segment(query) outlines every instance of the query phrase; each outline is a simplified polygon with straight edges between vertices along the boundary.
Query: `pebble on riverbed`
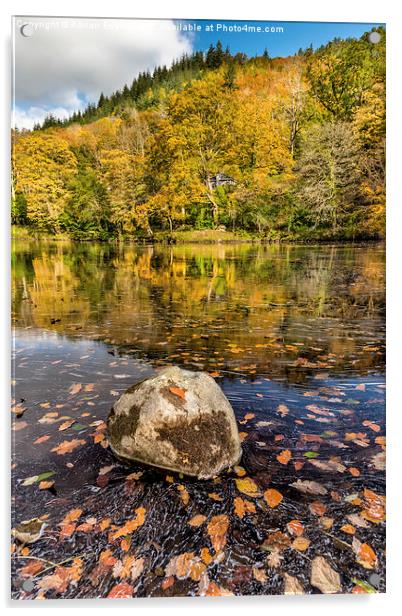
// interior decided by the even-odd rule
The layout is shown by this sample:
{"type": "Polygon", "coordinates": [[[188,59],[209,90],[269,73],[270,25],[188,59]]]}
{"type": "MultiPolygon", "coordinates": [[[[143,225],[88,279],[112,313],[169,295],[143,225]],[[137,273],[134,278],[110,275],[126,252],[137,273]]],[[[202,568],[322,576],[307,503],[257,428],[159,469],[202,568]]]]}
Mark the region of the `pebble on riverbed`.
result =
{"type": "Polygon", "coordinates": [[[193,372],[176,367],[169,367],[155,376],[140,382],[127,389],[114,406],[109,416],[108,423],[109,440],[113,452],[120,458],[144,463],[203,479],[207,479],[217,475],[225,469],[235,465],[239,462],[242,452],[237,426],[233,410],[229,402],[212,377],[202,372],[193,372]]]}

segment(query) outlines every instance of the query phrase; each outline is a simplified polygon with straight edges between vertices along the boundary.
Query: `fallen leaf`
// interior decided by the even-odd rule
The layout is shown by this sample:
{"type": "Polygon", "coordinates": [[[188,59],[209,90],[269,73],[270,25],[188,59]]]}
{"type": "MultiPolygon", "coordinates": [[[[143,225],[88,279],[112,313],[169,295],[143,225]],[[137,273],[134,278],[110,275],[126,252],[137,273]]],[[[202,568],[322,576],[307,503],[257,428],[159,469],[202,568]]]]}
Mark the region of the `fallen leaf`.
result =
{"type": "Polygon", "coordinates": [[[371,458],[370,465],[374,467],[376,470],[385,471],[386,469],[386,456],[385,451],[381,451],[375,455],[371,458]]]}
{"type": "Polygon", "coordinates": [[[241,519],[243,518],[246,513],[255,513],[256,511],[255,504],[250,501],[243,499],[240,497],[235,497],[234,502],[234,510],[236,515],[241,519]]]}
{"type": "Polygon", "coordinates": [[[253,567],[253,575],[254,579],[261,583],[265,583],[267,580],[267,575],[265,571],[261,568],[253,567]]]}
{"type": "Polygon", "coordinates": [[[59,455],[64,455],[70,453],[75,449],[80,446],[85,444],[86,442],[85,440],[81,439],[74,439],[70,441],[64,441],[52,449],[51,448],[51,452],[55,452],[59,455]]]}
{"type": "Polygon", "coordinates": [[[189,525],[193,527],[197,527],[201,525],[205,522],[206,518],[206,516],[201,514],[197,514],[191,518],[188,523],[189,525]]]}
{"type": "Polygon", "coordinates": [[[41,481],[39,484],[39,489],[42,490],[49,489],[53,487],[55,483],[54,481],[41,481]]]}
{"type": "Polygon", "coordinates": [[[276,531],[274,532],[270,532],[265,540],[261,545],[261,549],[271,552],[275,550],[278,551],[282,551],[289,547],[291,543],[290,537],[281,531],[276,531]]]}
{"type": "Polygon", "coordinates": [[[207,529],[208,534],[210,537],[212,545],[216,553],[220,552],[226,544],[226,535],[229,525],[228,515],[220,514],[222,515],[213,516],[208,524],[207,529]]]}
{"type": "Polygon", "coordinates": [[[282,417],[286,416],[289,412],[289,410],[287,406],[283,404],[280,404],[277,408],[277,413],[281,415],[282,417]]]}
{"type": "Polygon", "coordinates": [[[298,520],[291,520],[287,525],[288,532],[292,535],[299,537],[303,534],[304,530],[303,524],[298,520]]]}
{"type": "Polygon", "coordinates": [[[35,445],[40,444],[44,442],[45,442],[50,439],[50,435],[45,435],[43,436],[38,438],[32,443],[35,445]]]}
{"type": "Polygon", "coordinates": [[[325,514],[327,510],[327,506],[323,503],[319,501],[313,501],[309,506],[310,511],[314,514],[320,516],[324,515],[325,514]]]}
{"type": "Polygon", "coordinates": [[[82,388],[82,384],[80,383],[75,383],[69,388],[69,392],[71,395],[75,395],[80,392],[82,388]]]}
{"type": "Polygon", "coordinates": [[[349,524],[346,524],[342,526],[340,530],[345,533],[350,535],[354,535],[356,531],[356,529],[353,525],[349,524]]]}
{"type": "Polygon", "coordinates": [[[354,537],[352,543],[352,548],[356,555],[356,561],[366,569],[375,569],[378,563],[377,557],[373,549],[367,543],[362,543],[354,537]]]}
{"type": "Polygon", "coordinates": [[[185,398],[185,393],[186,393],[184,389],[178,387],[172,386],[173,387],[169,387],[169,391],[174,395],[184,400],[185,398]]]}
{"type": "Polygon", "coordinates": [[[142,507],[135,509],[136,517],[132,520],[127,521],[123,526],[111,533],[111,540],[117,539],[126,535],[132,534],[137,528],[144,524],[145,519],[146,509],[142,507]]]}
{"type": "Polygon", "coordinates": [[[278,490],[270,488],[272,489],[267,489],[264,493],[264,499],[271,508],[275,508],[276,507],[281,503],[283,499],[283,496],[278,490]]]}
{"type": "Polygon", "coordinates": [[[28,425],[28,423],[24,421],[17,421],[13,423],[12,428],[13,431],[19,431],[27,427],[28,425]]]}
{"type": "Polygon", "coordinates": [[[64,422],[60,425],[58,429],[59,431],[63,431],[67,429],[72,426],[75,422],[75,420],[73,419],[71,419],[64,422]]]}
{"type": "Polygon", "coordinates": [[[293,548],[299,551],[303,551],[307,550],[310,545],[310,540],[305,537],[296,537],[293,542],[292,545],[293,548]]]}
{"type": "Polygon", "coordinates": [[[306,480],[302,481],[300,479],[290,485],[299,491],[307,494],[318,495],[323,495],[327,494],[327,489],[323,486],[317,482],[313,481],[306,480]]]}
{"type": "Polygon", "coordinates": [[[285,572],[283,576],[284,582],[284,594],[286,595],[305,594],[303,587],[297,578],[286,573],[285,572]]]}
{"type": "Polygon", "coordinates": [[[331,594],[341,592],[342,590],[339,574],[331,567],[325,558],[321,556],[317,556],[312,560],[310,581],[312,586],[319,589],[323,594],[331,594]]]}
{"type": "Polygon", "coordinates": [[[290,450],[283,450],[280,454],[276,456],[277,461],[286,466],[292,457],[292,454],[290,450]]]}
{"type": "Polygon", "coordinates": [[[235,479],[237,489],[244,494],[250,497],[257,497],[261,495],[261,494],[255,482],[251,478],[245,477],[243,478],[239,478],[235,479]]]}
{"type": "Polygon", "coordinates": [[[355,526],[362,528],[369,528],[369,525],[364,518],[363,518],[358,514],[351,514],[347,516],[347,519],[355,526]]]}
{"type": "Polygon", "coordinates": [[[133,596],[133,587],[125,582],[120,582],[112,588],[107,597],[107,598],[111,599],[130,598],[133,596]]]}
{"type": "Polygon", "coordinates": [[[206,596],[231,596],[234,594],[222,586],[218,586],[215,582],[210,582],[210,583],[205,593],[206,596]]]}

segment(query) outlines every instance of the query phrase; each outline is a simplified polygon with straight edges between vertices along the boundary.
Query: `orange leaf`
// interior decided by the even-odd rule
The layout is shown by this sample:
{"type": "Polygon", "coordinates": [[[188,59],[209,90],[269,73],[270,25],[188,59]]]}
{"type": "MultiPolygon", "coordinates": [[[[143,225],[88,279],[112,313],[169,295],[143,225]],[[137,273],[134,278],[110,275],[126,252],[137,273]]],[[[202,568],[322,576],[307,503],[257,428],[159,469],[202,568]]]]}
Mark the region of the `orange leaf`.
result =
{"type": "Polygon", "coordinates": [[[356,530],[354,526],[350,524],[346,524],[342,526],[340,530],[348,534],[353,535],[355,534],[356,530]]]}
{"type": "Polygon", "coordinates": [[[188,523],[189,525],[193,527],[197,527],[203,524],[207,517],[201,514],[197,514],[191,518],[188,523]]]}
{"type": "Polygon", "coordinates": [[[75,449],[81,445],[85,445],[86,441],[82,439],[74,439],[70,441],[64,441],[57,446],[52,449],[51,450],[51,451],[56,453],[59,455],[64,455],[68,453],[70,453],[75,449]]]}
{"type": "Polygon", "coordinates": [[[124,536],[132,533],[144,523],[146,510],[142,507],[140,507],[135,510],[136,516],[135,520],[129,520],[121,527],[111,534],[111,539],[114,540],[124,536]]]}
{"type": "Polygon", "coordinates": [[[292,520],[287,524],[287,528],[290,534],[294,535],[298,537],[302,535],[304,531],[304,528],[302,523],[298,520],[292,520]]]}
{"type": "Polygon", "coordinates": [[[240,497],[235,497],[234,502],[234,510],[236,515],[241,519],[243,518],[246,513],[255,513],[256,511],[255,504],[250,501],[243,499],[240,497]]]}
{"type": "Polygon", "coordinates": [[[323,503],[319,501],[313,501],[309,506],[311,512],[319,516],[320,516],[324,515],[327,509],[327,506],[323,503]]]}
{"type": "Polygon", "coordinates": [[[80,383],[74,383],[69,389],[69,393],[72,395],[74,395],[80,392],[82,388],[82,384],[80,383]]]}
{"type": "Polygon", "coordinates": [[[280,504],[283,499],[283,497],[281,493],[275,489],[267,489],[264,493],[264,498],[267,503],[271,508],[275,508],[276,507],[280,504]]]}
{"type": "Polygon", "coordinates": [[[113,587],[107,596],[107,598],[131,598],[133,595],[133,587],[127,583],[125,582],[121,582],[119,583],[113,587]]]}
{"type": "Polygon", "coordinates": [[[222,515],[213,516],[207,526],[207,531],[210,537],[212,545],[216,553],[220,552],[226,544],[226,535],[229,525],[228,515],[220,514],[222,515]]]}
{"type": "Polygon", "coordinates": [[[308,548],[310,544],[310,540],[305,537],[298,537],[293,541],[292,546],[293,548],[299,551],[304,551],[308,548]]]}
{"type": "Polygon", "coordinates": [[[358,551],[357,556],[357,562],[367,569],[372,569],[376,567],[377,563],[377,557],[373,549],[366,543],[362,543],[358,551]]]}
{"type": "Polygon", "coordinates": [[[292,456],[292,453],[289,451],[291,450],[284,450],[277,456],[276,457],[279,462],[284,465],[287,465],[290,460],[292,456]]]}
{"type": "Polygon", "coordinates": [[[185,398],[185,393],[187,393],[183,389],[178,387],[172,386],[173,387],[169,387],[169,391],[176,396],[184,400],[185,398]]]}
{"type": "Polygon", "coordinates": [[[210,550],[206,547],[205,547],[201,549],[200,553],[202,561],[208,566],[213,560],[213,558],[209,551],[210,550]]]}
{"type": "Polygon", "coordinates": [[[82,510],[78,508],[77,508],[68,512],[60,524],[60,526],[73,522],[77,521],[82,514],[82,510]]]}
{"type": "Polygon", "coordinates": [[[50,439],[50,435],[45,435],[41,437],[40,437],[33,442],[34,445],[43,443],[50,439]]]}

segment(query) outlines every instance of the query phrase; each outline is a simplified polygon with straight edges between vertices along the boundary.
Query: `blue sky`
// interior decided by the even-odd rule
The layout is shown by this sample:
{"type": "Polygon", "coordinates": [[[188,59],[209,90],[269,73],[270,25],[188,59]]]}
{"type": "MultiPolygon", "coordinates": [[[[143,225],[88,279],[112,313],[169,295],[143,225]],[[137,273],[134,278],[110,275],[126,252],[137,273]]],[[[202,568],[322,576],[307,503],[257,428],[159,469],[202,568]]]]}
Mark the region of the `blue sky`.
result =
{"type": "Polygon", "coordinates": [[[315,49],[335,38],[360,38],[364,32],[370,31],[374,27],[381,25],[377,23],[349,23],[295,22],[238,21],[197,20],[180,23],[199,24],[202,28],[202,32],[196,32],[192,41],[195,50],[207,50],[211,43],[215,45],[219,38],[225,48],[228,45],[232,53],[243,52],[250,56],[261,54],[266,47],[271,57],[292,55],[302,48],[309,47],[311,43],[315,49]],[[237,33],[223,32],[225,26],[237,25],[241,26],[245,25],[256,26],[283,27],[283,32],[258,33],[246,32],[237,33]],[[214,26],[214,32],[209,32],[205,30],[210,24],[214,26]],[[218,24],[223,27],[217,30],[218,24]]]}
{"type": "Polygon", "coordinates": [[[169,65],[176,58],[196,50],[206,51],[211,43],[216,44],[220,39],[224,47],[229,46],[232,53],[242,52],[250,56],[262,54],[266,47],[271,57],[291,55],[311,44],[316,48],[335,38],[359,37],[379,24],[231,21],[206,20],[190,21],[84,18],[28,17],[15,17],[14,53],[15,75],[14,110],[14,125],[20,128],[31,128],[35,123],[40,122],[50,113],[61,118],[68,117],[74,111],[85,108],[89,102],[96,103],[101,92],[107,95],[133,81],[140,71],[151,70],[156,66],[169,65]],[[31,34],[27,38],[24,28],[29,23],[31,34]],[[191,26],[197,31],[184,32],[182,28],[191,26]]]}

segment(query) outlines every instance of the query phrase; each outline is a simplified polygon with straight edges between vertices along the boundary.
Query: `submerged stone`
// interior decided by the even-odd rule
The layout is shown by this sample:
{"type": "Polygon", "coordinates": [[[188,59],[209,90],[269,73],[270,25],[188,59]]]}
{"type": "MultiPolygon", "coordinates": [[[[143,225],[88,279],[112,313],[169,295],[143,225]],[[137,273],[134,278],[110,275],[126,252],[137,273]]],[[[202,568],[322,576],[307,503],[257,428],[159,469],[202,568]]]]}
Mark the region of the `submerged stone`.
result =
{"type": "Polygon", "coordinates": [[[120,458],[140,462],[204,479],[218,475],[221,471],[238,463],[242,453],[236,421],[231,405],[212,377],[202,372],[193,372],[176,367],[169,367],[156,375],[132,386],[121,396],[112,409],[108,419],[109,438],[112,451],[120,458]]]}

